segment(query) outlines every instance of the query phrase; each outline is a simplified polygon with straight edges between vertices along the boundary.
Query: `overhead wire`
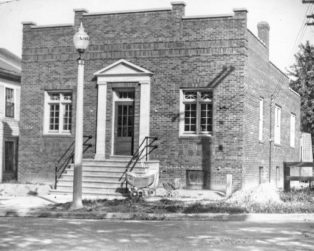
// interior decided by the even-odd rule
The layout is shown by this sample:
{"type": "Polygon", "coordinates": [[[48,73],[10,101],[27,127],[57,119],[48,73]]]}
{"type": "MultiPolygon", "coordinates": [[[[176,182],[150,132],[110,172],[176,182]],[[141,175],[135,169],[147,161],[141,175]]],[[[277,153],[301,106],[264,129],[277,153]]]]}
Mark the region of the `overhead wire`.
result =
{"type": "Polygon", "coordinates": [[[299,43],[302,39],[304,35],[305,31],[307,27],[306,23],[307,21],[307,16],[310,12],[312,8],[312,3],[310,6],[309,4],[305,12],[304,18],[303,20],[300,28],[294,43],[293,45],[292,52],[293,54],[296,49],[296,48],[299,44],[299,43]]]}

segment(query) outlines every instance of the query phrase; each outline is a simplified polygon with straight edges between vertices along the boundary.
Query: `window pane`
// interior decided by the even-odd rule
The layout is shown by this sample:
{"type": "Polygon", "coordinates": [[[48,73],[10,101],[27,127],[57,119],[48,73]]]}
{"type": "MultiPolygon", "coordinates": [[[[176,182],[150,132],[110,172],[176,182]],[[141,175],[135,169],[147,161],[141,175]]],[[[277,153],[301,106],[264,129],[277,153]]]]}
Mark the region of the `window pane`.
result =
{"type": "Polygon", "coordinates": [[[59,130],[59,104],[51,104],[50,107],[50,117],[49,121],[50,119],[49,129],[52,130],[59,130]]]}
{"type": "Polygon", "coordinates": [[[127,137],[128,133],[128,130],[127,129],[129,128],[125,127],[123,129],[123,135],[121,136],[126,137],[127,137]]]}
{"type": "Polygon", "coordinates": [[[210,103],[203,104],[205,103],[201,104],[201,116],[200,123],[201,121],[200,130],[203,132],[211,132],[212,130],[212,104],[210,103]]]}
{"type": "Polygon", "coordinates": [[[185,124],[184,129],[185,127],[185,131],[194,132],[196,131],[196,104],[192,103],[193,104],[185,104],[185,118],[184,120],[185,124]]]}
{"type": "Polygon", "coordinates": [[[71,124],[72,120],[71,122],[72,114],[72,105],[70,104],[65,104],[64,107],[63,125],[63,130],[66,131],[70,131],[71,129],[71,124]]]}
{"type": "Polygon", "coordinates": [[[119,125],[117,131],[117,136],[119,137],[123,136],[121,135],[122,133],[122,129],[119,125]]]}
{"type": "Polygon", "coordinates": [[[6,88],[5,101],[5,116],[13,118],[14,116],[14,90],[10,88],[6,88]]]}
{"type": "Polygon", "coordinates": [[[131,137],[133,136],[133,127],[128,127],[128,136],[131,137]]]}

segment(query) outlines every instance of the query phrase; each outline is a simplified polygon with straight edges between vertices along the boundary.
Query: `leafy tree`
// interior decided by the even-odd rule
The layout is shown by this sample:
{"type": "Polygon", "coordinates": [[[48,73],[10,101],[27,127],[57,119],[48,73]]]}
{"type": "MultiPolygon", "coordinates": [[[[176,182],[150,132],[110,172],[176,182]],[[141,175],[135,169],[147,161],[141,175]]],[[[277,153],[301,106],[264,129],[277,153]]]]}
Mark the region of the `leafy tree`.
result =
{"type": "Polygon", "coordinates": [[[289,74],[292,78],[290,85],[291,88],[300,94],[301,98],[301,131],[312,133],[312,139],[314,136],[314,46],[307,41],[306,44],[301,44],[299,52],[295,56],[296,62],[291,68],[289,74]]]}

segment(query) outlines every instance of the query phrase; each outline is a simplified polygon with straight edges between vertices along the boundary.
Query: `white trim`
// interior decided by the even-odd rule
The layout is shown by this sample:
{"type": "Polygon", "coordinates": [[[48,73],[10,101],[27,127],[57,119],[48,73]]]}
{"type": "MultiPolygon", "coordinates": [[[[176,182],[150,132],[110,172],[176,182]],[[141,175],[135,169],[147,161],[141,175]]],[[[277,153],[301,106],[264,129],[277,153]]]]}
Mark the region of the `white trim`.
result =
{"type": "Polygon", "coordinates": [[[98,85],[98,99],[97,120],[97,135],[96,148],[96,152],[95,159],[105,159],[105,150],[106,136],[106,132],[105,128],[107,127],[102,127],[103,124],[104,125],[106,125],[106,118],[107,112],[106,114],[107,109],[106,105],[107,101],[107,85],[105,82],[100,85],[98,85]]]}
{"type": "Polygon", "coordinates": [[[148,76],[131,76],[127,75],[123,76],[119,75],[121,76],[111,76],[105,77],[107,76],[101,76],[97,78],[97,84],[100,85],[106,82],[127,82],[125,81],[132,82],[146,82],[150,81],[150,77],[148,76]]]}
{"type": "Polygon", "coordinates": [[[6,58],[2,58],[0,55],[0,59],[3,63],[4,62],[9,65],[15,68],[17,69],[15,70],[21,71],[21,66],[17,66],[19,65],[13,63],[13,62],[10,61],[5,59],[6,58]]]}
{"type": "Polygon", "coordinates": [[[259,99],[259,123],[258,128],[259,126],[258,133],[258,137],[259,141],[263,141],[263,137],[264,117],[264,99],[265,98],[261,97],[259,99]]]}
{"type": "Polygon", "coordinates": [[[150,82],[141,82],[140,92],[141,90],[140,99],[140,114],[139,133],[139,143],[141,143],[145,137],[150,135],[149,131],[150,123],[150,82]]]}
{"type": "Polygon", "coordinates": [[[295,135],[296,129],[295,131],[296,127],[296,115],[292,113],[290,113],[290,147],[295,148],[295,135]]]}
{"type": "MultiPolygon", "coordinates": [[[[149,75],[153,74],[149,71],[128,61],[123,59],[120,59],[114,63],[98,71],[93,74],[95,76],[110,75],[105,72],[107,72],[112,69],[118,66],[118,65],[122,65],[122,64],[131,70],[133,70],[133,72],[127,72],[126,75],[132,75],[137,74],[144,75],[148,74],[149,75]]],[[[120,75],[124,75],[124,73],[120,73],[116,74],[113,74],[113,76],[120,75]]]]}
{"type": "MultiPolygon", "coordinates": [[[[140,93],[139,130],[139,143],[144,137],[149,136],[150,116],[150,96],[151,72],[143,68],[133,64],[125,60],[121,59],[97,72],[93,75],[97,76],[98,94],[97,135],[96,150],[96,154],[95,158],[102,159],[100,158],[105,158],[105,145],[106,119],[107,113],[102,111],[106,111],[107,93],[107,83],[115,84],[116,83],[128,83],[132,82],[140,84],[140,93]],[[105,74],[110,70],[114,72],[113,68],[118,67],[122,64],[124,64],[126,72],[123,72],[123,68],[119,69],[116,74],[105,74]],[[133,70],[133,72],[129,70],[133,70]]],[[[115,92],[113,92],[112,102],[112,112],[111,116],[112,120],[111,125],[111,156],[114,152],[114,140],[115,106],[115,102],[117,99],[115,92]]]]}
{"type": "Polygon", "coordinates": [[[73,110],[73,92],[70,90],[46,90],[44,93],[44,106],[43,127],[43,135],[64,135],[66,136],[71,135],[71,132],[73,129],[73,112],[71,111],[72,118],[71,119],[72,123],[71,124],[71,129],[70,131],[64,130],[63,131],[64,115],[64,108],[65,104],[71,104],[73,110]],[[50,131],[49,128],[50,111],[49,106],[50,102],[51,103],[59,104],[59,130],[57,131],[50,131]],[[57,102],[50,101],[48,93],[55,93],[59,94],[61,99],[57,102]],[[71,101],[67,101],[62,99],[63,95],[60,95],[62,93],[71,94],[71,101]]]}
{"type": "Polygon", "coordinates": [[[34,29],[50,28],[57,28],[70,27],[74,27],[73,24],[52,24],[50,25],[32,25],[31,28],[34,29]]]}
{"type": "Polygon", "coordinates": [[[281,142],[281,107],[277,105],[275,105],[275,111],[274,130],[274,143],[276,144],[280,144],[281,142]]]}
{"type": "Polygon", "coordinates": [[[3,180],[3,176],[2,178],[4,167],[4,157],[3,159],[4,155],[4,133],[3,124],[1,120],[0,125],[0,182],[4,181],[3,180]]]}
{"type": "MultiPolygon", "coordinates": [[[[19,94],[21,89],[20,85],[15,84],[13,83],[3,82],[2,78],[1,80],[0,78],[0,85],[2,85],[4,89],[3,90],[3,101],[2,105],[3,109],[3,118],[8,119],[13,119],[17,121],[19,121],[20,117],[18,106],[20,102],[20,97],[17,97],[17,93],[19,89],[19,94]],[[13,90],[14,108],[14,116],[12,117],[6,117],[6,88],[14,89],[13,90]]],[[[1,118],[1,113],[0,116],[1,118]]]]}
{"type": "MultiPolygon", "coordinates": [[[[212,137],[213,131],[213,122],[212,125],[212,131],[210,132],[201,131],[199,127],[198,129],[197,127],[195,132],[186,132],[184,131],[185,117],[185,104],[189,103],[189,101],[184,101],[184,91],[194,91],[198,93],[206,92],[210,91],[209,90],[197,88],[193,89],[189,89],[181,88],[179,94],[180,99],[179,106],[179,137],[183,137],[181,138],[188,137],[212,137]]],[[[203,103],[207,103],[208,102],[200,101],[199,98],[191,103],[197,103],[197,106],[203,103]]],[[[199,122],[201,118],[197,116],[196,118],[199,122]]],[[[196,127],[198,123],[200,128],[200,123],[197,122],[196,127]]],[[[213,104],[213,99],[211,100],[212,104],[213,104]]],[[[199,108],[196,109],[200,109],[200,106],[199,108]]]]}

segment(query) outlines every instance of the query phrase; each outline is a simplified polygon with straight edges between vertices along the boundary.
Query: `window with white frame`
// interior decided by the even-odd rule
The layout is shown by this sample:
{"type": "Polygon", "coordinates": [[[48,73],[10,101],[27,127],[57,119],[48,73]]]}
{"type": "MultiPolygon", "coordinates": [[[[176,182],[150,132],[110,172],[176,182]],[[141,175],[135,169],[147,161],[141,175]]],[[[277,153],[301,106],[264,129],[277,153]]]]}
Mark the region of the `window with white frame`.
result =
{"type": "Polygon", "coordinates": [[[264,99],[261,97],[259,100],[259,136],[258,134],[259,141],[262,141],[263,139],[263,113],[264,103],[264,99]]]}
{"type": "Polygon", "coordinates": [[[44,132],[47,134],[67,134],[71,133],[72,125],[72,92],[45,92],[45,109],[44,132]]]}
{"type": "Polygon", "coordinates": [[[275,123],[274,132],[274,143],[276,144],[280,144],[281,130],[281,107],[277,105],[275,105],[275,121],[274,125],[275,123]]]}
{"type": "Polygon", "coordinates": [[[182,99],[181,106],[181,134],[186,135],[208,134],[212,134],[213,120],[212,122],[213,101],[212,103],[213,94],[211,90],[181,90],[182,99]]]}
{"type": "Polygon", "coordinates": [[[295,146],[295,131],[296,115],[292,113],[291,112],[290,119],[290,146],[294,148],[295,146]]]}
{"type": "Polygon", "coordinates": [[[5,87],[5,116],[9,118],[14,118],[14,111],[15,107],[14,96],[14,89],[5,87]]]}

